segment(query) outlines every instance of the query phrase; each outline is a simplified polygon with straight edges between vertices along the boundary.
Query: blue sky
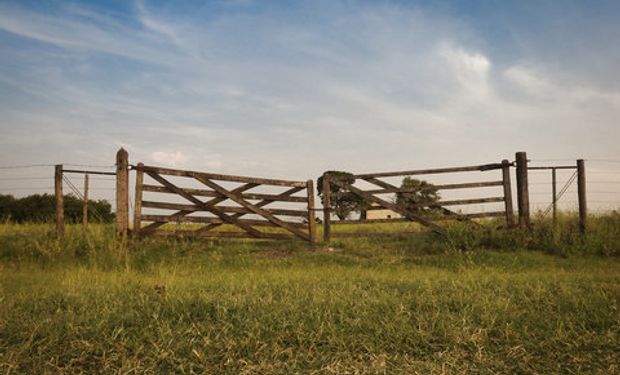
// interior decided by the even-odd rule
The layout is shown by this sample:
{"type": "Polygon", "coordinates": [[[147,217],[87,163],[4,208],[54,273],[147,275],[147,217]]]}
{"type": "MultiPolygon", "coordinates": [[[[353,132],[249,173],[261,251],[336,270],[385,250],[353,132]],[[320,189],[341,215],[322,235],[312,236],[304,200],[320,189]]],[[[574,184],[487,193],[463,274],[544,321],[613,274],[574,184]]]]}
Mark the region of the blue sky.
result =
{"type": "Polygon", "coordinates": [[[66,162],[109,164],[120,145],[129,149],[131,161],[229,173],[303,179],[316,176],[326,169],[343,169],[358,172],[490,162],[513,157],[515,151],[526,150],[533,159],[619,159],[620,67],[620,2],[614,1],[322,1],[297,2],[238,0],[168,2],[166,1],[0,1],[0,107],[1,123],[0,156],[3,165],[66,162]]]}

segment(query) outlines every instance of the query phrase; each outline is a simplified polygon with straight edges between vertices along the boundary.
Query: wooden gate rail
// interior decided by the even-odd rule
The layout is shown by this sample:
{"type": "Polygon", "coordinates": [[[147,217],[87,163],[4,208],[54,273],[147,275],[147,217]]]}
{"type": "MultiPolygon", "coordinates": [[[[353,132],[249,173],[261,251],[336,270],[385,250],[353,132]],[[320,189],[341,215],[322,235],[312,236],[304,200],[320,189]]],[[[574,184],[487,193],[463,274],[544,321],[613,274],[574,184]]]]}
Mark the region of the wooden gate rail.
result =
{"type": "MultiPolygon", "coordinates": [[[[437,221],[454,220],[467,221],[473,223],[472,219],[490,217],[499,217],[504,216],[509,227],[514,225],[510,176],[511,163],[505,160],[500,163],[461,167],[361,174],[345,176],[338,176],[327,173],[323,174],[324,240],[329,241],[332,235],[331,225],[350,224],[391,223],[412,221],[420,224],[439,234],[445,234],[444,229],[436,224],[437,221]],[[501,179],[488,181],[446,184],[428,186],[412,189],[404,189],[379,179],[385,177],[394,177],[467,172],[483,172],[502,170],[501,179]],[[387,200],[380,195],[389,194],[401,194],[405,197],[419,192],[430,191],[483,188],[484,187],[503,187],[502,195],[480,198],[422,202],[417,203],[403,207],[387,200]],[[332,221],[331,214],[331,202],[333,198],[344,196],[353,194],[362,199],[371,210],[381,210],[388,209],[402,216],[402,218],[346,220],[332,221]],[[455,206],[490,203],[504,202],[504,210],[498,211],[463,214],[450,210],[446,206],[455,206]],[[356,180],[361,180],[381,188],[364,190],[353,186],[356,180]],[[441,216],[427,216],[411,209],[426,208],[436,209],[441,216]],[[334,186],[341,189],[337,192],[332,192],[334,186]]],[[[358,236],[363,235],[358,232],[354,233],[341,233],[333,233],[335,237],[358,236]]],[[[371,233],[373,235],[387,233],[371,233]]]]}
{"type": "Polygon", "coordinates": [[[134,235],[206,237],[276,239],[300,239],[314,244],[316,240],[316,230],[313,185],[313,181],[297,181],[217,174],[148,166],[140,164],[132,168],[137,171],[136,182],[136,207],[134,215],[134,235]],[[182,197],[191,204],[185,204],[147,200],[142,197],[149,192],[172,194],[182,197]],[[164,176],[185,177],[202,184],[208,189],[185,188],[176,185],[164,176]],[[262,185],[290,188],[278,194],[251,193],[247,191],[262,185]],[[170,222],[179,223],[207,224],[196,229],[170,230],[161,227],[170,222]],[[303,209],[263,208],[276,202],[285,202],[291,205],[304,203],[303,209]],[[170,214],[146,214],[141,211],[145,208],[175,211],[170,214]],[[225,188],[215,181],[243,183],[233,189],[225,188]],[[216,231],[215,229],[225,224],[232,226],[243,231],[216,231]],[[260,227],[281,228],[285,233],[259,231],[260,227]],[[160,185],[144,184],[144,175],[148,176],[160,185]],[[187,216],[196,212],[206,212],[214,216],[187,216]],[[241,217],[249,214],[256,215],[260,219],[246,219],[241,217]],[[235,202],[238,206],[220,205],[225,201],[235,202]],[[304,191],[306,196],[293,196],[293,194],[304,191]],[[306,222],[294,221],[290,218],[303,218],[306,222]],[[196,197],[210,197],[211,199],[204,201],[196,197]],[[144,227],[142,222],[151,222],[144,227]]]}

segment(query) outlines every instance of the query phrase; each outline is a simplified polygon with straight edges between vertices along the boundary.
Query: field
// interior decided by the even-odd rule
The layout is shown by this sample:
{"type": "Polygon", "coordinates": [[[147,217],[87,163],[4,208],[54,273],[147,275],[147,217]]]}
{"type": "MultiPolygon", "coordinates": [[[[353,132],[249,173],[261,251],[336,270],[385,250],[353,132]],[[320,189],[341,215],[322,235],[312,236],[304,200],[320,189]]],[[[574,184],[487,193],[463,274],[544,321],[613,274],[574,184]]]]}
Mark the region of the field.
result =
{"type": "Polygon", "coordinates": [[[63,243],[53,239],[51,226],[0,224],[0,373],[180,373],[281,374],[296,373],[427,373],[448,374],[473,373],[620,373],[620,220],[617,214],[591,219],[591,233],[584,238],[576,234],[574,219],[566,217],[558,230],[541,221],[532,232],[479,231],[455,225],[446,241],[429,234],[402,237],[339,239],[310,252],[304,243],[244,241],[182,241],[153,239],[117,241],[110,226],[93,226],[85,236],[79,227],[70,227],[63,243]]]}

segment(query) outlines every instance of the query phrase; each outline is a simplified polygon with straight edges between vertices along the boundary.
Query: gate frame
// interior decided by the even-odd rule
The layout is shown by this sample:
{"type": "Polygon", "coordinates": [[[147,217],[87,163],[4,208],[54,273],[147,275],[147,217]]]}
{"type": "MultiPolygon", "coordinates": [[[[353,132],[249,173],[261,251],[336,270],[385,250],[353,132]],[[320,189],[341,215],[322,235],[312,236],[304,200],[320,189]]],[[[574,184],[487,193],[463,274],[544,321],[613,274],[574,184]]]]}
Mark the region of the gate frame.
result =
{"type": "MultiPolygon", "coordinates": [[[[344,178],[331,175],[326,171],[323,175],[323,210],[324,242],[329,242],[332,236],[343,237],[356,236],[360,233],[344,233],[332,234],[331,226],[337,224],[363,224],[377,222],[397,222],[412,221],[429,228],[434,232],[441,235],[445,235],[444,229],[433,223],[433,221],[453,219],[475,223],[471,219],[477,218],[505,216],[507,227],[512,228],[514,224],[514,218],[510,172],[510,167],[514,165],[505,159],[500,163],[496,163],[462,167],[443,168],[362,174],[350,176],[355,179],[353,183],[347,183],[344,178]],[[499,197],[433,202],[429,204],[420,204],[420,207],[430,207],[439,209],[445,216],[438,219],[434,218],[426,218],[397,205],[375,196],[375,194],[398,193],[413,193],[429,189],[440,190],[491,187],[500,185],[503,189],[503,196],[499,197]],[[376,203],[382,208],[391,210],[401,215],[400,219],[384,219],[331,221],[331,199],[333,195],[343,193],[332,193],[331,188],[334,184],[348,193],[353,193],[368,203],[376,203]],[[383,177],[392,177],[480,171],[501,170],[502,170],[501,180],[480,182],[434,185],[427,188],[411,189],[405,190],[379,179],[383,177]],[[495,212],[468,214],[460,214],[443,206],[449,205],[458,205],[487,203],[504,202],[504,210],[495,212]],[[381,188],[372,190],[363,190],[353,186],[358,178],[381,188]]],[[[394,234],[392,233],[378,232],[373,234],[394,234]]]]}
{"type": "Polygon", "coordinates": [[[313,186],[313,180],[303,181],[281,180],[254,177],[227,175],[148,166],[141,163],[131,168],[137,171],[136,178],[134,222],[133,232],[136,237],[147,235],[171,236],[182,235],[201,237],[213,237],[271,239],[300,239],[316,245],[316,229],[313,186]],[[192,205],[149,201],[144,201],[143,196],[144,191],[176,194],[186,199],[192,205]],[[208,224],[198,229],[186,231],[160,232],[156,229],[168,222],[198,222],[208,224]],[[212,190],[180,188],[162,176],[188,177],[203,184],[212,190]],[[306,210],[266,209],[261,208],[277,201],[304,203],[308,204],[306,210]],[[290,187],[291,188],[278,194],[264,194],[248,193],[247,191],[262,185],[290,187]],[[177,210],[169,215],[146,215],[141,212],[144,207],[177,210]],[[231,224],[241,229],[245,232],[216,232],[210,231],[223,224],[231,224]],[[290,233],[272,233],[259,231],[253,226],[268,226],[281,228],[290,233]],[[290,215],[307,218],[308,224],[289,221],[275,217],[278,215],[290,215]],[[213,180],[244,183],[230,190],[225,188],[213,180]],[[209,212],[217,217],[187,217],[191,212],[209,212]],[[161,186],[144,184],[144,173],[158,182],[161,186]],[[225,207],[216,205],[229,199],[240,206],[225,207]],[[240,219],[247,214],[256,214],[265,220],[240,219]],[[295,193],[306,190],[306,196],[291,196],[295,193]],[[195,196],[205,196],[213,198],[205,202],[195,196]],[[147,227],[142,227],[142,221],[152,221],[147,227]],[[251,203],[247,201],[256,199],[257,203],[251,203]]]}

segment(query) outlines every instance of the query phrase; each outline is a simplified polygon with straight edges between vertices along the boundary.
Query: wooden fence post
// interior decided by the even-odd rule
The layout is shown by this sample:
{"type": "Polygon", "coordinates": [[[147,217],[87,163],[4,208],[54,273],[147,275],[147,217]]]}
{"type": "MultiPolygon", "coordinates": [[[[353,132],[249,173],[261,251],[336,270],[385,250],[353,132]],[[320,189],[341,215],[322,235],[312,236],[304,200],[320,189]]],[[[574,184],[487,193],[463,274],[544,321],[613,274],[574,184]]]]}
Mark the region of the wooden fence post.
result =
{"type": "Polygon", "coordinates": [[[502,168],[503,186],[505,205],[507,227],[510,228],[514,227],[514,218],[513,207],[511,186],[510,169],[511,163],[507,160],[502,160],[502,168]]]}
{"type": "Polygon", "coordinates": [[[135,192],[135,198],[133,224],[133,230],[132,232],[135,237],[139,237],[141,228],[141,216],[143,192],[143,184],[144,172],[142,168],[144,166],[143,163],[139,163],[137,166],[135,192]]]}
{"type": "Polygon", "coordinates": [[[64,238],[64,207],[63,184],[63,164],[55,165],[55,176],[54,180],[55,184],[55,194],[56,210],[55,214],[56,228],[56,234],[58,239],[64,238]]]}
{"type": "Polygon", "coordinates": [[[529,201],[528,178],[528,162],[526,152],[516,152],[516,166],[517,188],[517,196],[519,216],[519,227],[530,227],[530,212],[529,201]]]}
{"type": "Polygon", "coordinates": [[[308,217],[309,233],[309,237],[310,245],[313,246],[316,244],[316,227],[315,210],[314,189],[314,185],[313,180],[309,179],[306,183],[307,194],[308,200],[308,217]]]}
{"type": "Polygon", "coordinates": [[[89,175],[85,173],[84,178],[84,183],[83,204],[83,222],[82,220],[83,228],[84,232],[86,232],[88,228],[88,204],[89,196],[88,198],[89,190],[89,175]]]}
{"type": "Polygon", "coordinates": [[[580,231],[585,234],[587,222],[587,210],[586,187],[585,164],[583,159],[579,159],[577,162],[577,171],[578,191],[579,213],[579,221],[580,231]]]}
{"type": "Polygon", "coordinates": [[[323,235],[324,242],[329,243],[331,236],[331,223],[330,219],[331,213],[331,193],[329,178],[329,174],[325,173],[324,172],[322,181],[323,185],[322,187],[323,193],[323,226],[324,230],[323,235]]]}
{"type": "Polygon", "coordinates": [[[122,148],[117,152],[116,159],[116,232],[118,236],[126,236],[128,229],[128,221],[129,201],[128,192],[129,168],[128,155],[127,151],[122,148]]]}
{"type": "Polygon", "coordinates": [[[557,222],[557,177],[556,168],[552,168],[552,199],[553,219],[553,223],[556,224],[557,222]]]}

